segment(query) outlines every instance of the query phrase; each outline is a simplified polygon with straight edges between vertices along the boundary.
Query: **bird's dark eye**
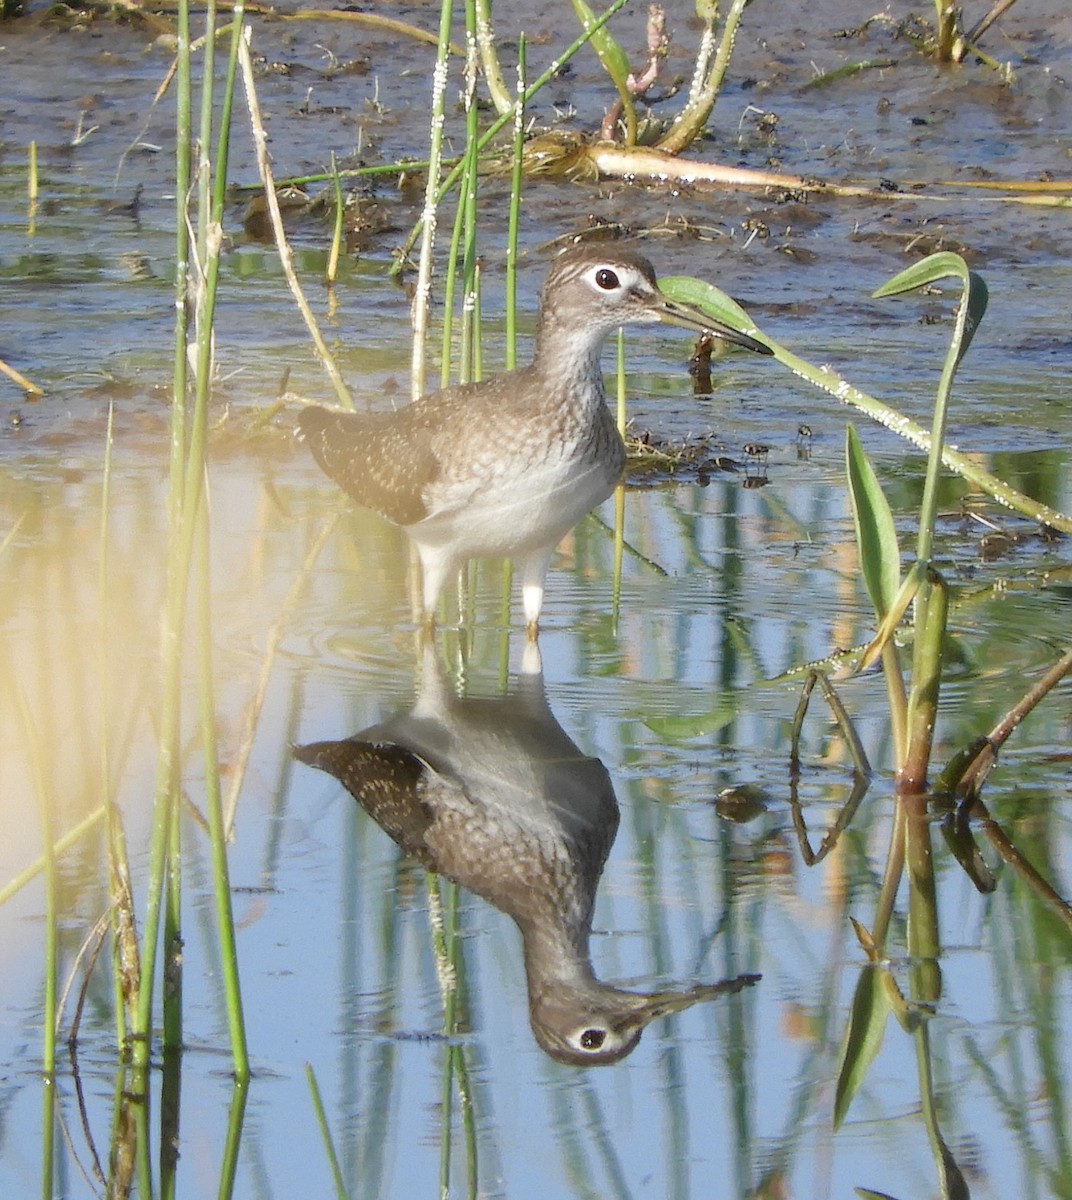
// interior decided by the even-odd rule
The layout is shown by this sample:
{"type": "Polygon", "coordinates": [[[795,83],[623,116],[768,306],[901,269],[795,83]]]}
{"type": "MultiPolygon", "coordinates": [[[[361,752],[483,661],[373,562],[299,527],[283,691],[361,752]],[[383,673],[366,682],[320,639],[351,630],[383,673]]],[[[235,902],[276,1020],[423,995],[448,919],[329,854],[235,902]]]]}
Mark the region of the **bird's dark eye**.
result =
{"type": "Polygon", "coordinates": [[[608,291],[617,289],[620,285],[619,277],[614,271],[608,268],[600,268],[595,275],[595,281],[598,287],[608,291]]]}
{"type": "MultiPolygon", "coordinates": [[[[597,1050],[601,1048],[606,1038],[606,1031],[602,1029],[594,1028],[582,1032],[579,1039],[582,1048],[588,1050],[597,1050]]],[[[602,272],[599,274],[609,274],[613,277],[613,272],[602,272]]]]}

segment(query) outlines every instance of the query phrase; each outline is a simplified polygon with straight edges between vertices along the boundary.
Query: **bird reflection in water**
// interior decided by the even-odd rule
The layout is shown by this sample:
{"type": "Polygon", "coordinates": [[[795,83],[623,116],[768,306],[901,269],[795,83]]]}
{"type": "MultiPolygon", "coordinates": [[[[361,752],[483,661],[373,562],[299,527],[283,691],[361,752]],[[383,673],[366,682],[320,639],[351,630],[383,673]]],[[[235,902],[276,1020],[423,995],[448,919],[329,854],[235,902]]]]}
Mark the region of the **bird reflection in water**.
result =
{"type": "Polygon", "coordinates": [[[585,756],[557,722],[546,700],[538,650],[531,642],[513,692],[497,698],[460,698],[446,676],[430,643],[422,653],[419,696],[416,706],[346,740],[297,746],[296,758],[335,776],[408,855],[490,902],[514,920],[522,935],[531,1027],[540,1046],[557,1061],[584,1066],[615,1063],[635,1048],[645,1027],[655,1019],[743,988],[760,977],[746,974],[714,984],[640,995],[598,981],[588,951],[596,888],[619,824],[619,810],[609,776],[600,759],[585,756]]]}

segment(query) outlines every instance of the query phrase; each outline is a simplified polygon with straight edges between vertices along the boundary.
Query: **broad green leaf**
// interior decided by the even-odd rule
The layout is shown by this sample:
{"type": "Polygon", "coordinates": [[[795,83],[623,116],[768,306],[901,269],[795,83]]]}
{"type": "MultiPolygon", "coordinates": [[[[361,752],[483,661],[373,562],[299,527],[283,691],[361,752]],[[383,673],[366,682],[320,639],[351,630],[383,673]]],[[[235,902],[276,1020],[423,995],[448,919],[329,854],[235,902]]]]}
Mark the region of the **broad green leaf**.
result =
{"type": "Polygon", "coordinates": [[[872,294],[875,299],[895,295],[918,289],[943,278],[957,277],[966,283],[969,272],[963,258],[955,253],[946,251],[934,253],[904,269],[878,288],[872,294]]]}
{"type": "Polygon", "coordinates": [[[741,332],[752,334],[757,328],[756,323],[743,308],[717,287],[695,277],[682,276],[660,278],[659,289],[671,300],[695,307],[726,325],[741,332]]]}
{"type": "Polygon", "coordinates": [[[854,1098],[882,1044],[890,1008],[887,992],[882,980],[885,970],[869,964],[863,968],[855,992],[837,1079],[834,1108],[834,1129],[840,1127],[854,1098]]]}
{"type": "Polygon", "coordinates": [[[731,722],[738,714],[738,705],[727,703],[708,713],[683,716],[651,717],[644,721],[645,726],[657,735],[669,741],[679,742],[707,736],[723,728],[731,722]]]}
{"type": "Polygon", "coordinates": [[[945,278],[958,278],[962,281],[966,307],[962,330],[958,328],[959,343],[956,347],[955,365],[959,363],[967,351],[986,310],[988,302],[988,288],[982,277],[969,270],[962,257],[952,252],[937,252],[907,268],[872,293],[874,298],[882,298],[915,290],[945,278]]]}
{"type": "MultiPolygon", "coordinates": [[[[591,35],[590,42],[619,93],[627,103],[630,99],[627,84],[630,68],[627,56],[606,25],[591,35]]],[[[589,31],[596,22],[598,18],[585,0],[572,0],[575,12],[585,32],[589,31]]]]}
{"type": "Polygon", "coordinates": [[[880,484],[855,430],[851,423],[847,425],[846,446],[846,465],[862,573],[870,597],[880,622],[891,609],[900,584],[900,555],[892,512],[880,484]]]}

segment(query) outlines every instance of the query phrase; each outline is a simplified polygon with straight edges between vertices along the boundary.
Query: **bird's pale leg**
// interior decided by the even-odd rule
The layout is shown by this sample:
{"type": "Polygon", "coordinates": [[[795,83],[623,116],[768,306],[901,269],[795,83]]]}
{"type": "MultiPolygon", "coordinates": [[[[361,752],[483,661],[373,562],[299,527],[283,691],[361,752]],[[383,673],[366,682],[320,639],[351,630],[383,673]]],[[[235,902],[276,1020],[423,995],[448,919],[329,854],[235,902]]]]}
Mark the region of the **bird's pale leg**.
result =
{"type": "Polygon", "coordinates": [[[436,612],[440,595],[445,584],[458,569],[457,563],[440,548],[418,545],[422,571],[422,602],[423,606],[422,623],[428,629],[434,628],[436,621],[436,612]]]}
{"type": "Polygon", "coordinates": [[[539,618],[542,608],[545,578],[554,550],[553,546],[532,553],[523,561],[521,588],[527,635],[533,640],[539,635],[539,618]]]}

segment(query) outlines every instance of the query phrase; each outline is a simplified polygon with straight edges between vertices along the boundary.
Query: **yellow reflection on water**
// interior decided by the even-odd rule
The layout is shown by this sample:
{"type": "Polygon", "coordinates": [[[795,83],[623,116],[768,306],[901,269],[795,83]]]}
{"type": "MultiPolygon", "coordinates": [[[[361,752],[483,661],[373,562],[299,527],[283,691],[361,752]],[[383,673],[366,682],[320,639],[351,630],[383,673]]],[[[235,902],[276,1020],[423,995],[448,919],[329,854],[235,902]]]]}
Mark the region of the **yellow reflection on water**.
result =
{"type": "MultiPolygon", "coordinates": [[[[102,533],[103,465],[74,469],[57,462],[35,474],[25,465],[0,473],[0,541],[12,532],[0,556],[0,894],[42,855],[41,803],[47,800],[58,837],[115,801],[120,806],[134,863],[146,854],[155,783],[162,688],[162,615],[167,573],[167,483],[160,457],[132,461],[117,449],[106,523],[102,533]]],[[[280,465],[248,452],[227,457],[213,467],[211,485],[211,630],[220,757],[233,806],[272,674],[282,654],[304,656],[321,638],[316,605],[296,606],[303,593],[303,571],[328,568],[331,605],[348,604],[355,614],[352,653],[383,653],[383,621],[406,623],[405,559],[396,552],[394,533],[375,520],[335,510],[336,497],[298,469],[292,487],[273,470],[280,465]]],[[[185,795],[193,809],[203,810],[198,723],[198,691],[195,607],[188,603],[182,686],[182,755],[185,795]]],[[[108,906],[100,821],[62,859],[67,906],[89,908],[94,918],[108,906]]],[[[15,946],[9,930],[0,939],[0,958],[15,946]]],[[[30,889],[40,912],[39,884],[30,889]]]]}

